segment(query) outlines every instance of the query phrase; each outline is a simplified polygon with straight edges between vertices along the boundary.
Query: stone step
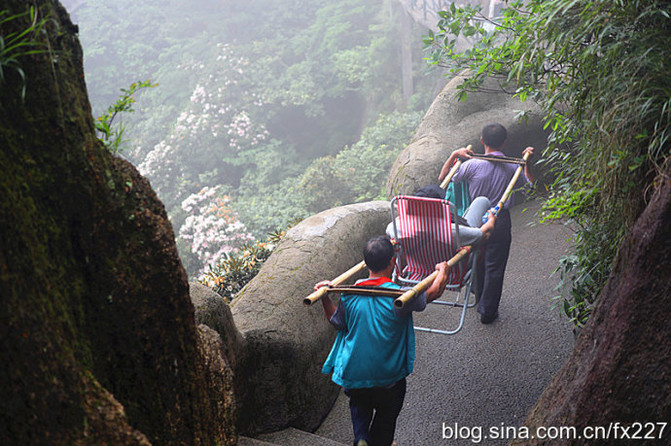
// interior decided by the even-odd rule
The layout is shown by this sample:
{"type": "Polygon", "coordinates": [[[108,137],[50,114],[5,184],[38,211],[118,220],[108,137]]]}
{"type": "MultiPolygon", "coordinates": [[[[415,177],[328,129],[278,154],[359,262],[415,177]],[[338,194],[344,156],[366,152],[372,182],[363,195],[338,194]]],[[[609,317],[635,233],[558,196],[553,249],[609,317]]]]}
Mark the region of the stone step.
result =
{"type": "Polygon", "coordinates": [[[238,446],[348,446],[341,443],[307,432],[292,428],[288,428],[281,431],[260,435],[256,438],[243,437],[239,437],[238,446]]]}
{"type": "Polygon", "coordinates": [[[243,436],[239,436],[237,445],[240,446],[277,446],[276,444],[272,443],[268,443],[268,442],[253,438],[243,436]]]}

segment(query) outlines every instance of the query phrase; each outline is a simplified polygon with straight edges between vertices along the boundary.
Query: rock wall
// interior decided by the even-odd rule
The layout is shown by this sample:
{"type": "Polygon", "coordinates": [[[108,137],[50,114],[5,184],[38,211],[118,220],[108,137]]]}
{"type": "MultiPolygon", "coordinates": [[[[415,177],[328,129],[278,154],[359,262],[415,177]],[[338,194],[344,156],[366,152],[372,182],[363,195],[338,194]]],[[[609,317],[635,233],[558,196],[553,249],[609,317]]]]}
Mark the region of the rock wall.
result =
{"type": "MultiPolygon", "coordinates": [[[[148,183],[130,164],[110,154],[96,138],[84,80],[81,48],[69,16],[56,0],[34,0],[40,19],[48,18],[42,33],[30,37],[39,41],[46,52],[17,58],[25,78],[11,67],[4,67],[4,78],[0,83],[0,319],[0,386],[0,444],[192,444],[232,444],[236,441],[226,384],[226,367],[217,359],[219,346],[209,333],[198,336],[186,275],[177,254],[172,229],[164,209],[148,183]]],[[[19,34],[31,24],[28,15],[2,23],[2,35],[19,34]]],[[[3,0],[2,9],[10,16],[28,11],[25,0],[3,0]]]]}
{"type": "Polygon", "coordinates": [[[330,377],[321,373],[321,368],[335,337],[335,332],[324,317],[321,303],[306,308],[301,300],[312,292],[312,285],[321,280],[334,278],[361,261],[364,243],[373,236],[383,234],[390,219],[389,202],[370,202],[335,208],[310,217],[291,229],[276,248],[259,273],[240,293],[232,303],[231,307],[235,324],[243,335],[246,345],[243,363],[236,368],[236,376],[239,381],[237,400],[240,406],[240,430],[248,434],[272,431],[291,426],[310,431],[316,429],[330,410],[340,388],[330,382],[330,377]]]}
{"type": "MultiPolygon", "coordinates": [[[[671,335],[671,253],[667,247],[671,246],[671,170],[668,166],[651,201],[628,235],[619,251],[610,277],[600,296],[589,322],[578,338],[572,355],[541,396],[525,423],[533,433],[538,426],[569,426],[581,433],[583,428],[599,426],[608,430],[617,421],[622,428],[630,428],[625,438],[622,430],[617,432],[623,444],[671,444],[671,430],[654,423],[664,423],[671,420],[671,344],[668,340],[671,335]],[[634,441],[633,435],[638,435],[639,439],[634,441]]],[[[615,432],[611,429],[611,439],[589,440],[585,438],[553,442],[553,444],[614,444],[615,432]]],[[[539,440],[520,441],[514,444],[545,444],[539,440]]]]}
{"type": "MultiPolygon", "coordinates": [[[[453,151],[471,144],[475,152],[483,154],[484,150],[479,140],[481,129],[487,124],[497,122],[502,124],[508,129],[508,137],[504,149],[507,155],[519,157],[526,146],[534,146],[539,152],[547,146],[547,135],[543,128],[540,112],[531,102],[522,103],[508,94],[502,92],[496,83],[491,80],[486,83],[483,91],[469,93],[466,102],[460,102],[456,100],[457,87],[463,80],[463,76],[457,76],[448,82],[425,115],[408,147],[398,156],[390,171],[386,188],[387,198],[402,194],[411,194],[421,187],[430,184],[438,184],[438,176],[444,163],[453,151]],[[521,110],[527,111],[527,119],[522,123],[516,118],[521,110]]],[[[537,169],[539,180],[546,181],[547,174],[537,169]]]]}
{"type": "Polygon", "coordinates": [[[195,311],[195,321],[197,325],[204,325],[211,329],[220,336],[222,344],[221,352],[227,365],[234,370],[242,359],[246,349],[243,337],[235,325],[231,311],[228,303],[225,299],[210,288],[197,282],[190,282],[190,295],[195,311]]]}

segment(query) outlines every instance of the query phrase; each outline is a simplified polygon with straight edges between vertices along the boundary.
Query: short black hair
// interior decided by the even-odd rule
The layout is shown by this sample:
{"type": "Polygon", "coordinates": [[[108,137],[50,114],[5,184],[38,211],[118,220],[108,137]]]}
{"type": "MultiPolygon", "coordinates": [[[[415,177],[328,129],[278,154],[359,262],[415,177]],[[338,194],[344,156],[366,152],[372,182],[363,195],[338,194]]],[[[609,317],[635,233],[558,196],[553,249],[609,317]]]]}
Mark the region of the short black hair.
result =
{"type": "Polygon", "coordinates": [[[415,196],[420,197],[432,198],[441,199],[445,199],[446,193],[440,186],[436,185],[428,185],[419,189],[415,194],[415,196]]]}
{"type": "Polygon", "coordinates": [[[502,147],[507,138],[507,132],[506,128],[502,125],[498,123],[493,123],[485,126],[482,131],[482,137],[483,143],[489,147],[493,148],[498,149],[502,147]]]}
{"type": "Polygon", "coordinates": [[[395,253],[394,249],[389,237],[385,235],[372,238],[366,244],[363,250],[363,254],[364,260],[368,268],[373,272],[377,273],[385,269],[389,264],[395,253]]]}

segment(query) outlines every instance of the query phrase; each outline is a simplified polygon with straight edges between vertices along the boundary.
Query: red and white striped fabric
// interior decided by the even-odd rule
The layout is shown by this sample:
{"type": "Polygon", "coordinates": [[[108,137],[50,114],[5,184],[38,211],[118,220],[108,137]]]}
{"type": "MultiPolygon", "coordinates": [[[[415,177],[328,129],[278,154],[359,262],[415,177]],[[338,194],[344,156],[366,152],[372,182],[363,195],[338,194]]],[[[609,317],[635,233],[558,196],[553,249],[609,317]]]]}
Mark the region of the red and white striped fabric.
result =
{"type": "MultiPolygon", "coordinates": [[[[410,196],[398,196],[395,200],[398,211],[398,232],[401,236],[396,238],[401,248],[402,261],[405,266],[399,276],[403,281],[418,282],[432,273],[435,269],[436,264],[450,259],[455,255],[459,247],[451,229],[451,215],[449,202],[445,200],[410,196]]],[[[466,268],[467,259],[463,259],[460,264],[450,270],[448,288],[461,288],[466,268]]]]}

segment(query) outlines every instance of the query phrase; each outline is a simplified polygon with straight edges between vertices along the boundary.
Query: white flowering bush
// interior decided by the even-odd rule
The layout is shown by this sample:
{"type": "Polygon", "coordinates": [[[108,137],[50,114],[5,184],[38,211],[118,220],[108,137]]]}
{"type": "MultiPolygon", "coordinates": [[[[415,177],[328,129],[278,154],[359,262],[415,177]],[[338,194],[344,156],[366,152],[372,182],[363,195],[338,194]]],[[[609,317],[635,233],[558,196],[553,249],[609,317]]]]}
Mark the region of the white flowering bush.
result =
{"type": "Polygon", "coordinates": [[[196,61],[179,67],[190,72],[200,80],[193,90],[187,107],[178,115],[168,136],[154,147],[139,166],[140,172],[151,180],[152,185],[168,208],[176,205],[187,196],[206,186],[214,187],[220,184],[235,184],[242,176],[240,166],[249,161],[244,152],[255,148],[269,137],[268,130],[254,117],[263,111],[264,101],[253,89],[245,69],[250,62],[245,58],[235,55],[229,45],[217,44],[215,62],[206,64],[196,61]]]}
{"type": "Polygon", "coordinates": [[[201,267],[198,273],[202,275],[204,270],[210,265],[214,264],[224,257],[234,252],[240,247],[250,242],[254,239],[247,231],[244,225],[238,219],[237,214],[228,207],[230,201],[229,197],[221,193],[218,187],[205,187],[197,193],[191,195],[182,202],[182,208],[188,215],[179,230],[179,237],[187,243],[192,253],[198,258],[201,267]]]}

